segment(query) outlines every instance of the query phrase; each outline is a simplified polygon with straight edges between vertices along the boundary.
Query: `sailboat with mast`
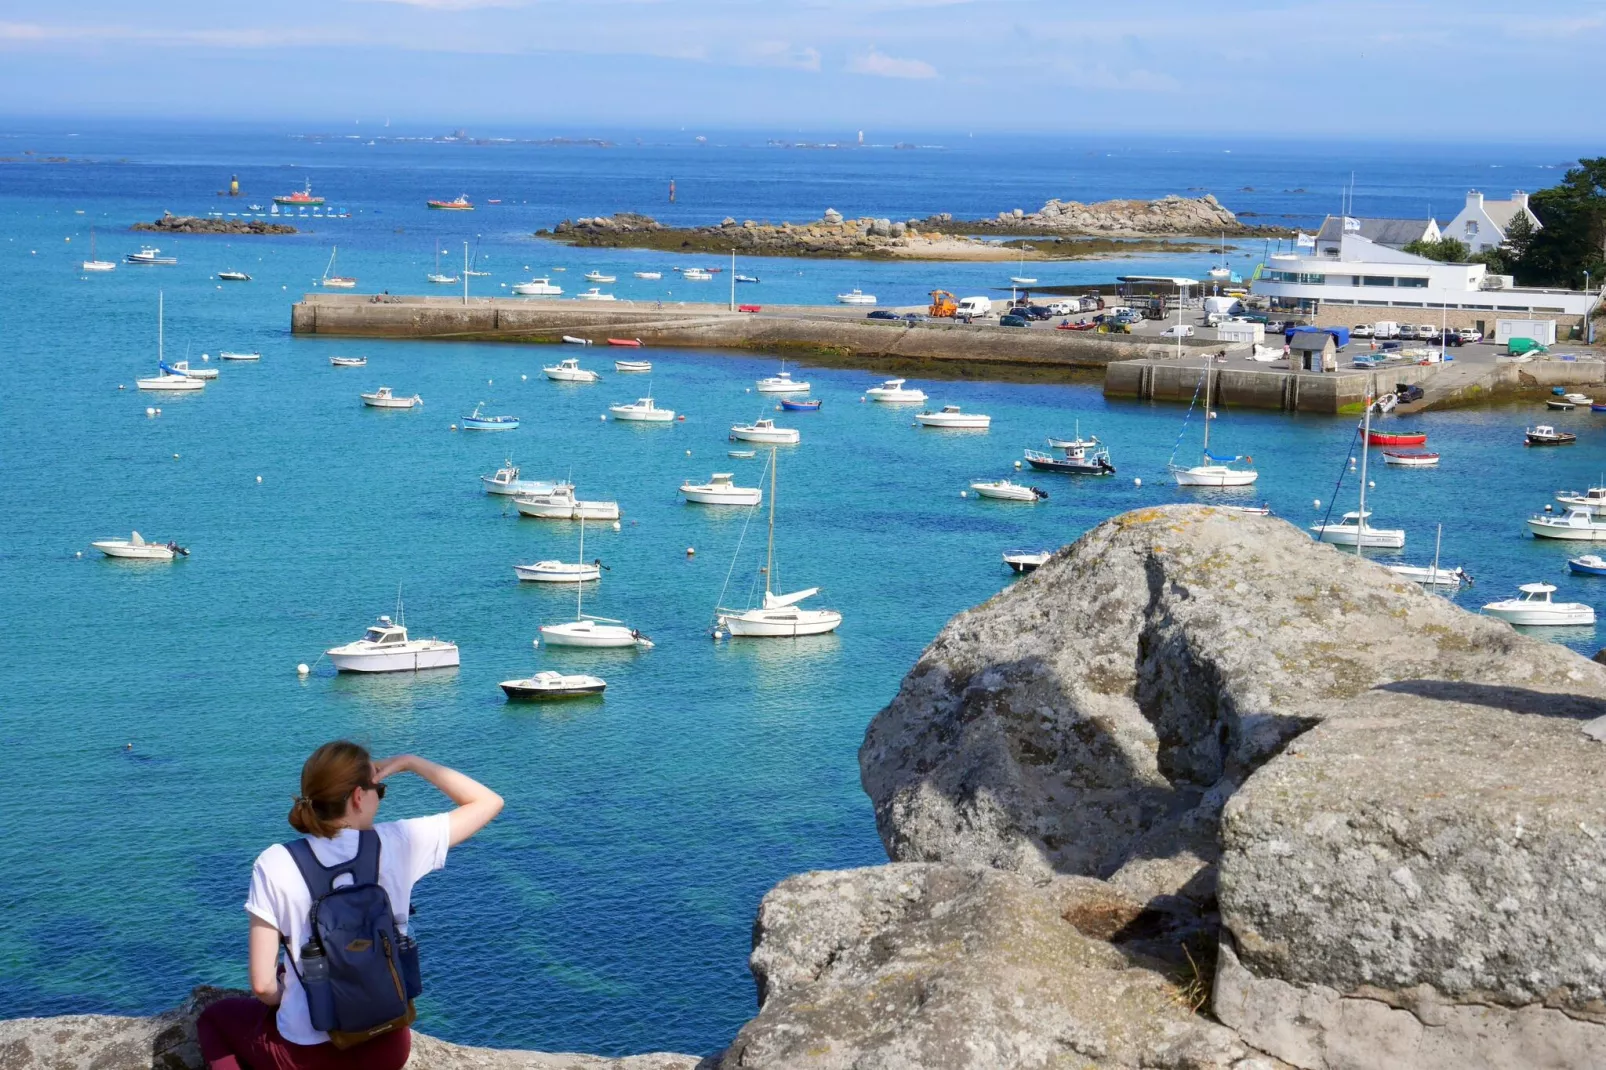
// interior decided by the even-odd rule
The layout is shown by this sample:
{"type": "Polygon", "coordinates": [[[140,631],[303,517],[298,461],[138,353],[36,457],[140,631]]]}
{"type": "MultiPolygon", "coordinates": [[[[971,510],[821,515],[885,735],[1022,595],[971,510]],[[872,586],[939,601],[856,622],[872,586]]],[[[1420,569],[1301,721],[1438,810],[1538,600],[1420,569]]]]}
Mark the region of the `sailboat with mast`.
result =
{"type": "MultiPolygon", "coordinates": [[[[621,621],[585,614],[583,610],[584,579],[591,578],[583,575],[574,581],[576,592],[576,620],[539,627],[540,636],[535,642],[536,646],[543,642],[550,647],[621,648],[651,649],[654,645],[650,639],[621,621]]],[[[578,564],[582,570],[586,568],[583,555],[584,519],[582,515],[578,564]]],[[[520,572],[520,579],[528,578],[520,572]]]]}
{"type": "Polygon", "coordinates": [[[1025,276],[1024,261],[1024,253],[1027,247],[1026,243],[1023,241],[1020,247],[1020,258],[1018,270],[1020,274],[1010,277],[1010,282],[1015,285],[1035,285],[1039,280],[1035,277],[1031,277],[1025,276]]]}
{"type": "MultiPolygon", "coordinates": [[[[158,375],[134,380],[138,389],[146,391],[173,391],[183,392],[203,390],[206,384],[204,379],[191,376],[165,363],[164,298],[163,291],[158,291],[158,375]]],[[[187,371],[187,360],[183,364],[187,371]]]]}
{"type": "Polygon", "coordinates": [[[96,259],[96,241],[94,228],[90,227],[90,259],[81,262],[81,269],[86,272],[109,272],[115,270],[115,262],[96,259]]]}
{"type": "Polygon", "coordinates": [[[1403,549],[1405,542],[1404,529],[1382,529],[1372,527],[1369,523],[1370,512],[1366,508],[1368,442],[1373,395],[1373,391],[1368,389],[1362,429],[1358,511],[1345,514],[1339,523],[1324,522],[1311,526],[1318,540],[1336,545],[1354,546],[1358,556],[1363,548],[1392,549],[1403,549]]]}
{"type": "Polygon", "coordinates": [[[435,271],[426,276],[428,282],[436,284],[454,284],[460,280],[457,276],[442,273],[440,269],[440,257],[441,253],[439,241],[437,239],[435,254],[435,271]]]}
{"type": "Polygon", "coordinates": [[[1474,579],[1461,567],[1448,568],[1440,565],[1440,548],[1442,540],[1442,522],[1437,529],[1433,562],[1431,566],[1426,568],[1407,565],[1392,565],[1386,566],[1389,572],[1400,578],[1412,581],[1425,586],[1439,586],[1458,587],[1464,583],[1471,585],[1474,579]]]}
{"type": "Polygon", "coordinates": [[[331,256],[320,283],[324,288],[339,288],[352,289],[357,285],[357,278],[340,276],[333,274],[339,247],[332,247],[331,256]]]}
{"type": "Polygon", "coordinates": [[[1212,365],[1208,356],[1204,371],[1204,426],[1201,464],[1188,467],[1175,464],[1175,448],[1168,467],[1178,485],[1222,488],[1252,485],[1258,478],[1258,472],[1252,468],[1235,468],[1230,466],[1240,461],[1252,465],[1252,458],[1244,455],[1217,455],[1210,452],[1212,365]]]}
{"type": "Polygon", "coordinates": [[[1211,268],[1208,273],[1210,278],[1217,281],[1229,281],[1232,273],[1227,261],[1225,251],[1224,232],[1221,233],[1221,241],[1220,258],[1217,266],[1211,268]]]}
{"type": "Polygon", "coordinates": [[[833,632],[842,622],[842,614],[836,610],[799,608],[799,603],[819,593],[819,587],[783,594],[775,594],[773,590],[775,533],[776,470],[778,451],[772,448],[770,460],[771,487],[766,562],[764,570],[765,587],[762,604],[746,610],[716,609],[716,639],[722,629],[734,637],[798,637],[833,632]]]}

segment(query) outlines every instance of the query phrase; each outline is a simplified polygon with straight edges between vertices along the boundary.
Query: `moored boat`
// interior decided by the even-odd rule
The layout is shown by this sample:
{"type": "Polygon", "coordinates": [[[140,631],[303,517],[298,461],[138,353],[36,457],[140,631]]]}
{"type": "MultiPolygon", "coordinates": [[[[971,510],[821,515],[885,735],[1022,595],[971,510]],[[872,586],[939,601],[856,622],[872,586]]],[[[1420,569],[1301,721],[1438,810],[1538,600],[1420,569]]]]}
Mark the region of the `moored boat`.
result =
{"type": "Polygon", "coordinates": [[[662,280],[662,272],[656,271],[638,271],[633,273],[635,278],[650,281],[662,280]]]}
{"type": "Polygon", "coordinates": [[[784,397],[780,401],[781,409],[788,411],[820,411],[822,404],[821,400],[816,399],[800,400],[784,397]]]}
{"type": "Polygon", "coordinates": [[[108,557],[129,560],[158,561],[171,561],[178,557],[188,557],[189,551],[173,542],[148,542],[135,530],[129,539],[105,539],[92,542],[91,546],[108,557]]]}
{"type": "Polygon", "coordinates": [[[556,560],[546,560],[527,565],[514,564],[513,568],[518,579],[523,582],[572,583],[586,582],[601,579],[602,564],[598,559],[591,562],[567,562],[556,560]]]}
{"type": "Polygon", "coordinates": [[[906,379],[897,378],[887,380],[876,386],[865,390],[864,395],[872,401],[886,403],[920,403],[928,400],[925,392],[917,388],[906,387],[906,379]]]}
{"type": "Polygon", "coordinates": [[[444,200],[430,200],[426,202],[428,208],[432,210],[461,211],[473,211],[474,207],[465,194],[461,194],[456,198],[450,201],[444,200]]]}
{"type": "Polygon", "coordinates": [[[549,492],[517,496],[513,503],[521,515],[539,519],[570,520],[619,520],[621,513],[618,503],[613,501],[576,499],[574,486],[560,483],[549,492]]]}
{"type": "Polygon", "coordinates": [[[1606,516],[1597,515],[1591,508],[1569,508],[1563,516],[1547,514],[1536,514],[1528,519],[1527,524],[1532,534],[1537,538],[1579,541],[1606,541],[1606,516]]]}
{"type": "Polygon", "coordinates": [[[1034,469],[1068,474],[1089,475],[1113,475],[1117,469],[1110,461],[1108,450],[1100,444],[1096,438],[1086,441],[1078,441],[1073,445],[1061,447],[1063,454],[1059,457],[1038,450],[1028,449],[1024,450],[1024,458],[1034,469]]]}
{"type": "Polygon", "coordinates": [[[616,404],[608,407],[613,419],[620,421],[647,422],[673,422],[676,413],[672,410],[657,407],[653,398],[649,396],[630,404],[616,404]]]}
{"type": "Polygon", "coordinates": [[[584,273],[583,277],[586,281],[594,283],[613,283],[617,281],[617,277],[613,275],[609,275],[597,270],[594,270],[584,273]]]}
{"type": "Polygon", "coordinates": [[[1403,549],[1405,542],[1405,533],[1403,529],[1373,528],[1369,522],[1370,512],[1346,512],[1338,523],[1320,523],[1311,525],[1311,530],[1316,533],[1318,540],[1336,545],[1383,549],[1403,549]]]}
{"type": "Polygon", "coordinates": [[[363,393],[359,396],[366,407],[385,409],[409,409],[422,406],[423,402],[421,396],[416,394],[410,397],[403,397],[395,395],[391,387],[381,386],[378,390],[372,393],[363,393]]]}
{"type": "Polygon", "coordinates": [[[1577,508],[1586,508],[1599,515],[1606,515],[1606,487],[1589,487],[1586,492],[1581,493],[1574,491],[1557,491],[1554,496],[1557,503],[1577,508]]]}
{"type": "Polygon", "coordinates": [[[653,369],[653,364],[649,361],[615,360],[615,372],[625,374],[633,374],[650,373],[653,369]]]}
{"type": "Polygon", "coordinates": [[[772,449],[770,459],[771,480],[767,551],[763,571],[765,585],[762,603],[745,611],[716,607],[714,636],[719,639],[722,629],[733,637],[774,638],[796,638],[830,633],[838,628],[843,618],[839,610],[804,608],[799,604],[819,593],[819,586],[784,594],[774,594],[772,583],[776,573],[774,560],[777,451],[772,449]]]}
{"type": "Polygon", "coordinates": [[[366,673],[409,671],[456,667],[460,665],[459,650],[455,643],[434,638],[410,639],[404,622],[395,624],[389,616],[381,616],[376,624],[368,628],[360,640],[330,649],[325,652],[339,672],[366,673]]]}
{"type": "Polygon", "coordinates": [[[990,427],[990,416],[985,414],[963,413],[959,406],[949,405],[936,412],[927,411],[916,414],[914,418],[917,423],[924,427],[944,429],[986,429],[990,427]]]}
{"type": "Polygon", "coordinates": [[[1385,463],[1389,465],[1411,467],[1432,467],[1438,465],[1440,458],[1439,453],[1422,450],[1384,449],[1382,452],[1385,463]]]}
{"type": "Polygon", "coordinates": [[[608,345],[616,347],[642,348],[645,344],[639,339],[625,339],[608,337],[607,341],[608,345]]]}
{"type": "Polygon", "coordinates": [[[618,300],[613,294],[601,292],[599,287],[593,287],[588,290],[574,296],[576,300],[599,302],[610,302],[618,300]]]}
{"type": "Polygon", "coordinates": [[[787,371],[783,368],[777,375],[759,380],[755,383],[755,388],[761,393],[783,394],[792,393],[807,393],[811,388],[807,381],[795,381],[787,371]]]}
{"type": "Polygon", "coordinates": [[[232,270],[228,270],[218,272],[216,277],[221,281],[244,282],[252,281],[252,276],[244,272],[232,270]]]}
{"type": "Polygon", "coordinates": [[[1568,561],[1570,571],[1580,574],[1602,576],[1606,576],[1606,559],[1590,553],[1568,561]]]}
{"type": "Polygon", "coordinates": [[[165,363],[159,363],[159,374],[153,377],[139,378],[135,380],[137,389],[144,391],[182,392],[203,390],[206,384],[204,380],[181,374],[165,363]]]}
{"type": "Polygon", "coordinates": [[[757,419],[752,424],[732,426],[728,437],[733,441],[746,441],[777,445],[794,445],[800,443],[800,433],[797,429],[777,427],[771,419],[757,419]]]}
{"type": "Polygon", "coordinates": [[[550,278],[542,277],[527,282],[515,284],[511,289],[511,293],[520,296],[561,296],[563,292],[562,288],[550,282],[550,278]]]}
{"type": "Polygon", "coordinates": [[[564,334],[561,337],[561,343],[566,344],[585,346],[589,346],[593,344],[591,340],[581,337],[564,334]]]}
{"type": "Polygon", "coordinates": [[[1525,429],[1525,444],[1531,446],[1555,446],[1575,443],[1577,437],[1574,433],[1559,431],[1549,425],[1538,425],[1534,427],[1525,429]]]}
{"type": "Polygon", "coordinates": [[[336,367],[365,367],[367,363],[367,357],[341,357],[337,356],[330,358],[330,365],[336,367]]]}
{"type": "Polygon", "coordinates": [[[294,192],[286,195],[275,196],[273,200],[275,204],[298,207],[309,207],[320,206],[325,203],[325,198],[312,194],[310,186],[310,179],[308,179],[303,190],[294,192]]]}
{"type": "Polygon", "coordinates": [[[250,351],[223,351],[219,353],[219,360],[239,362],[254,362],[262,360],[260,352],[250,351]]]}
{"type": "Polygon", "coordinates": [[[168,266],[175,265],[179,262],[176,257],[170,255],[164,256],[157,247],[142,247],[138,253],[125,254],[125,262],[132,265],[157,266],[168,266]]]}
{"type": "Polygon", "coordinates": [[[602,695],[608,685],[602,678],[586,674],[565,674],[547,669],[522,679],[502,681],[499,685],[509,700],[526,701],[550,701],[597,696],[602,695]]]}
{"type": "Polygon", "coordinates": [[[1008,550],[1003,553],[1002,558],[1005,564],[1018,574],[1030,573],[1045,564],[1052,555],[1052,551],[1044,550],[1035,551],[1013,550],[1008,550]]]}
{"type": "Polygon", "coordinates": [[[1372,429],[1366,432],[1367,445],[1376,446],[1418,446],[1424,444],[1427,438],[1427,432],[1405,431],[1394,432],[1372,429]]]}
{"type": "Polygon", "coordinates": [[[1551,596],[1556,589],[1553,585],[1542,583],[1521,584],[1519,597],[1492,602],[1482,607],[1482,613],[1515,625],[1540,626],[1563,626],[1594,625],[1596,617],[1592,607],[1579,603],[1560,603],[1552,601],[1551,596]]]}
{"type": "Polygon", "coordinates": [[[520,478],[520,469],[508,461],[491,476],[479,476],[487,494],[506,496],[549,494],[557,487],[555,483],[545,481],[525,480],[520,478]]]}
{"type": "Polygon", "coordinates": [[[1174,461],[1176,448],[1167,466],[1178,486],[1226,488],[1252,485],[1258,478],[1258,472],[1252,468],[1235,468],[1231,466],[1239,461],[1253,465],[1252,457],[1245,455],[1215,455],[1209,449],[1212,418],[1211,403],[1213,379],[1211,364],[1206,364],[1204,371],[1204,424],[1201,463],[1193,466],[1177,465],[1174,461]]]}
{"type": "Polygon", "coordinates": [[[876,295],[872,294],[866,294],[857,288],[848,292],[835,295],[838,303],[849,305],[873,305],[877,303],[876,295]]]}
{"type": "Polygon", "coordinates": [[[189,378],[208,381],[219,379],[219,369],[208,367],[192,368],[188,360],[176,362],[170,366],[170,370],[174,373],[183,375],[189,378]]]}
{"type": "Polygon", "coordinates": [[[94,228],[90,227],[90,259],[81,262],[81,270],[88,272],[107,272],[114,271],[117,263],[98,259],[96,255],[96,238],[94,228]]]}
{"type": "Polygon", "coordinates": [[[980,481],[971,483],[970,488],[982,497],[993,499],[1034,503],[1041,499],[1048,499],[1048,493],[1038,488],[1014,483],[1006,478],[994,481],[980,481]]]}
{"type": "Polygon", "coordinates": [[[732,473],[714,473],[706,484],[683,483],[679,489],[688,502],[709,505],[756,506],[762,501],[762,489],[757,487],[749,488],[735,486],[732,473]]]}
{"type": "Polygon", "coordinates": [[[358,280],[354,277],[340,276],[333,273],[337,259],[338,247],[332,247],[331,256],[319,284],[326,288],[339,288],[348,289],[355,288],[358,280]]]}
{"type": "Polygon", "coordinates": [[[557,365],[543,367],[543,371],[548,379],[561,382],[594,383],[600,380],[599,374],[594,371],[581,368],[577,358],[568,358],[560,361],[557,365]]]}
{"type": "Polygon", "coordinates": [[[486,415],[481,412],[483,403],[476,406],[471,414],[461,418],[463,430],[488,431],[509,431],[518,429],[520,425],[520,417],[508,415],[486,415]]]}

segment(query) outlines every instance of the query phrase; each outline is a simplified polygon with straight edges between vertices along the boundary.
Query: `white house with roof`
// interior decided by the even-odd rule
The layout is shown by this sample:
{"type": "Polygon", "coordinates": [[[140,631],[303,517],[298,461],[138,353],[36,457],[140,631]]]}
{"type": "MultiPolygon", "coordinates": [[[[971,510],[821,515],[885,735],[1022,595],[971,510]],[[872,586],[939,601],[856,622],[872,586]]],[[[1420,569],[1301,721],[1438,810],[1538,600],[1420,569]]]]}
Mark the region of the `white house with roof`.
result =
{"type": "Polygon", "coordinates": [[[1505,241],[1511,222],[1519,213],[1525,216],[1534,231],[1541,229],[1542,225],[1528,205],[1528,194],[1520,190],[1514,191],[1510,200],[1487,200],[1480,191],[1470,190],[1461,211],[1443,230],[1444,236],[1455,238],[1465,243],[1474,252],[1499,246],[1505,241]]]}
{"type": "Polygon", "coordinates": [[[1398,249],[1414,241],[1436,241],[1442,236],[1436,221],[1430,218],[1421,220],[1368,218],[1328,215],[1314,239],[1318,254],[1336,257],[1340,254],[1341,239],[1347,234],[1354,234],[1380,245],[1398,249]]]}

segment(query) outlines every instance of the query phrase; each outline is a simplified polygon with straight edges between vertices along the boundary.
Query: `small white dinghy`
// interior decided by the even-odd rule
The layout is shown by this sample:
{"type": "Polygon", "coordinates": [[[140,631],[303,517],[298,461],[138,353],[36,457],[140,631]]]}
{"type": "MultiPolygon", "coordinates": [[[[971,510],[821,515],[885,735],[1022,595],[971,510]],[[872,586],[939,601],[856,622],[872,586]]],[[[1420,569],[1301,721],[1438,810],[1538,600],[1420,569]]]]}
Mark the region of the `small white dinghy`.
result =
{"type": "Polygon", "coordinates": [[[510,701],[551,701],[602,695],[607,685],[602,678],[585,674],[564,674],[549,669],[523,679],[502,681],[499,685],[510,701]]]}
{"type": "Polygon", "coordinates": [[[1034,503],[1041,499],[1048,499],[1048,493],[1037,488],[1015,483],[1007,479],[1002,479],[995,481],[973,482],[970,486],[979,496],[991,499],[1034,503]]]}
{"type": "Polygon", "coordinates": [[[1520,585],[1520,597],[1491,602],[1482,607],[1483,613],[1515,625],[1540,626],[1561,626],[1594,625],[1596,618],[1593,608],[1586,604],[1553,602],[1550,597],[1556,589],[1553,585],[1542,583],[1520,585]]]}
{"type": "Polygon", "coordinates": [[[375,673],[459,667],[460,662],[458,647],[453,643],[434,638],[410,639],[404,621],[395,624],[389,616],[381,616],[376,624],[368,627],[360,640],[327,650],[326,654],[339,672],[375,673]]]}
{"type": "Polygon", "coordinates": [[[365,406],[383,409],[411,409],[415,407],[421,407],[423,403],[421,396],[415,394],[410,397],[397,396],[389,386],[383,386],[373,393],[363,393],[359,395],[365,406]]]}
{"type": "Polygon", "coordinates": [[[228,361],[247,362],[254,362],[262,360],[260,352],[246,352],[224,351],[219,353],[219,359],[228,361]]]}
{"type": "Polygon", "coordinates": [[[794,445],[800,443],[800,433],[797,429],[777,427],[771,419],[764,418],[747,425],[735,425],[730,429],[729,438],[733,441],[745,441],[776,445],[794,445]]]}
{"type": "Polygon", "coordinates": [[[1044,550],[1036,551],[1010,550],[1004,552],[1002,556],[1003,561],[1017,574],[1023,574],[1032,572],[1047,562],[1052,555],[1052,551],[1044,550]]]}
{"type": "Polygon", "coordinates": [[[559,382],[594,383],[600,380],[599,374],[594,371],[581,368],[577,358],[568,358],[561,361],[556,365],[543,367],[543,371],[548,379],[559,382]]]}
{"type": "Polygon", "coordinates": [[[679,489],[688,502],[708,505],[755,506],[762,501],[762,489],[757,487],[751,488],[740,487],[733,484],[733,473],[713,473],[708,483],[703,484],[683,483],[679,489]]]}
{"type": "Polygon", "coordinates": [[[676,415],[674,411],[657,407],[651,396],[636,400],[633,404],[618,404],[609,406],[609,411],[614,420],[641,422],[672,422],[676,415]]]}
{"type": "Polygon", "coordinates": [[[944,429],[988,429],[990,425],[990,416],[982,414],[962,413],[959,406],[948,405],[936,412],[927,411],[916,414],[914,418],[917,423],[925,427],[944,429]]]}
{"type": "Polygon", "coordinates": [[[154,561],[171,561],[180,556],[187,557],[190,551],[172,542],[164,543],[149,543],[135,530],[129,539],[110,539],[93,541],[91,545],[108,557],[131,560],[154,561]]]}
{"type": "Polygon", "coordinates": [[[777,375],[756,381],[755,386],[758,392],[775,394],[806,393],[811,389],[810,383],[806,381],[795,381],[784,368],[777,375]]]}
{"type": "Polygon", "coordinates": [[[621,360],[614,361],[616,372],[626,374],[650,373],[653,369],[652,361],[621,360]]]}
{"type": "Polygon", "coordinates": [[[591,340],[584,338],[565,334],[561,336],[561,341],[565,344],[588,346],[593,344],[591,340]]]}
{"type": "Polygon", "coordinates": [[[618,520],[621,514],[617,501],[577,500],[573,485],[563,484],[556,487],[549,493],[515,497],[514,504],[521,515],[541,519],[574,520],[618,520]]]}
{"type": "Polygon", "coordinates": [[[367,363],[367,357],[330,357],[330,364],[335,367],[365,367],[367,363]]]}
{"type": "Polygon", "coordinates": [[[865,396],[872,401],[886,403],[921,403],[927,401],[928,397],[921,389],[905,387],[906,379],[897,378],[887,380],[875,387],[865,390],[865,396]]]}
{"type": "Polygon", "coordinates": [[[219,379],[219,369],[207,367],[192,368],[188,360],[182,360],[170,365],[172,372],[193,379],[208,381],[219,379]]]}

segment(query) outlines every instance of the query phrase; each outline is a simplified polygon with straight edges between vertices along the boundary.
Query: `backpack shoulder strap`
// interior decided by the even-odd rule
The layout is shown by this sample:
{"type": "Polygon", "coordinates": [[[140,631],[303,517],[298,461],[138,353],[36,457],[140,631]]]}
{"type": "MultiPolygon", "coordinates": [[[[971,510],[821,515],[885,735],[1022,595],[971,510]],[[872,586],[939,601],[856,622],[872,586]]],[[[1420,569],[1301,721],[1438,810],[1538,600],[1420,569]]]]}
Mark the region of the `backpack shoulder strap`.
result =
{"type": "Polygon", "coordinates": [[[376,830],[371,828],[359,830],[359,844],[357,854],[349,864],[355,884],[378,884],[380,875],[381,841],[376,830]]]}
{"type": "Polygon", "coordinates": [[[379,880],[381,843],[377,832],[371,829],[359,830],[359,842],[357,854],[351,860],[326,867],[316,857],[306,838],[284,844],[297,866],[315,904],[334,890],[334,880],[344,874],[351,874],[354,884],[377,884],[379,880]]]}

